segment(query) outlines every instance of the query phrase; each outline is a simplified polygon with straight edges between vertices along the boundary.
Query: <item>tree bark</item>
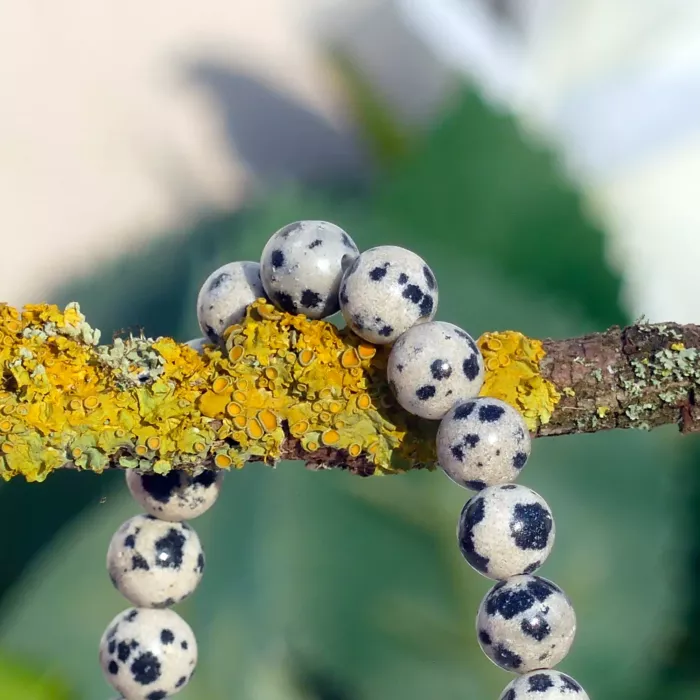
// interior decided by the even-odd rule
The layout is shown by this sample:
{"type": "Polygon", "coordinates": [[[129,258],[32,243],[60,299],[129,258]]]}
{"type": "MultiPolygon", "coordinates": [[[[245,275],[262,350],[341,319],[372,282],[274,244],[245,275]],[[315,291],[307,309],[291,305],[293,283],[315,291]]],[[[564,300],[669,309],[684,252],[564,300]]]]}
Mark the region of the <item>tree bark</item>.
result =
{"type": "MultiPolygon", "coordinates": [[[[144,473],[241,467],[248,461],[304,460],[311,469],[343,468],[362,476],[435,467],[434,439],[438,423],[409,416],[396,403],[385,378],[388,348],[367,346],[349,332],[323,322],[285,314],[261,300],[252,305],[243,324],[228,329],[225,347],[210,346],[199,353],[170,339],[116,338],[113,345],[97,345],[99,333],[90,328],[74,303],[62,312],[49,305],[27,306],[22,314],[0,303],[0,474],[5,480],[20,474],[30,481],[41,481],[56,468],[75,468],[99,472],[106,468],[136,468],[144,473]]],[[[485,361],[486,375],[482,394],[505,400],[520,410],[534,438],[625,428],[647,429],[676,423],[684,433],[700,432],[700,412],[696,404],[696,388],[700,380],[700,326],[638,323],[632,326],[565,340],[536,340],[515,332],[487,333],[477,341],[485,361]]]]}

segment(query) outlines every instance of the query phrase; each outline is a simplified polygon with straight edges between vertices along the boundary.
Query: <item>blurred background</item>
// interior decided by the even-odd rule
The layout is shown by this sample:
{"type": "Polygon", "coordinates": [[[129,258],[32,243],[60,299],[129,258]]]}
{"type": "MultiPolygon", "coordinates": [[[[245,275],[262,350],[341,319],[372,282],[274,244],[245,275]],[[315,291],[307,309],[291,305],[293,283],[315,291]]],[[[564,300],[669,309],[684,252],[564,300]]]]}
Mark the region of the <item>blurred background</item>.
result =
{"type": "MultiPolygon", "coordinates": [[[[108,340],[117,329],[142,326],[149,336],[169,335],[183,341],[199,335],[194,304],[199,287],[214,267],[235,259],[258,259],[265,240],[283,224],[302,218],[331,220],[345,228],[362,248],[389,243],[412,248],[430,262],[441,284],[439,319],[455,322],[474,334],[511,328],[539,337],[568,337],[636,319],[698,321],[697,271],[700,267],[700,4],[674,0],[217,0],[154,2],[1,0],[0,5],[0,298],[14,304],[76,301],[108,340]]],[[[195,596],[179,609],[200,639],[200,667],[182,700],[453,700],[497,698],[510,678],[483,657],[474,634],[475,609],[490,585],[463,562],[455,544],[455,520],[468,495],[435,473],[361,479],[341,473],[307,473],[301,464],[283,464],[275,471],[256,466],[228,476],[219,505],[194,523],[208,555],[207,573],[195,596]]],[[[567,590],[579,615],[578,641],[561,667],[582,683],[592,698],[686,700],[700,697],[700,444],[670,429],[647,433],[613,433],[538,441],[522,481],[548,499],[557,520],[558,544],[541,573],[567,590]]],[[[97,664],[97,644],[105,626],[125,605],[103,570],[107,543],[121,522],[137,512],[119,474],[58,473],[43,484],[0,483],[0,513],[5,532],[0,560],[0,700],[107,700],[112,697],[97,664]]]]}

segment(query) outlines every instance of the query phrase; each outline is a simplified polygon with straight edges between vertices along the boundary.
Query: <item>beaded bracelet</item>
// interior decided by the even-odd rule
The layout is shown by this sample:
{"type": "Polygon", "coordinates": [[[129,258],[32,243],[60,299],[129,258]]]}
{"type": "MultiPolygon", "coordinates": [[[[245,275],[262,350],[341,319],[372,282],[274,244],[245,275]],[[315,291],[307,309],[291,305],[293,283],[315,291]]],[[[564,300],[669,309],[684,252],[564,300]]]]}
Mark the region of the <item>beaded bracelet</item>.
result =
{"type": "MultiPolygon", "coordinates": [[[[328,222],[306,221],[291,223],[275,233],[264,247],[260,262],[233,262],[216,269],[203,284],[197,300],[198,322],[205,337],[188,342],[198,352],[208,343],[223,345],[225,330],[242,321],[249,305],[261,296],[289,313],[320,319],[341,311],[348,327],[365,341],[377,345],[391,344],[386,379],[401,408],[423,419],[440,421],[436,439],[438,465],[454,483],[477,492],[463,507],[457,525],[457,539],[462,556],[479,573],[497,582],[479,605],[476,623],[479,646],[500,667],[518,675],[499,696],[502,700],[588,700],[588,695],[574,679],[553,669],[568,653],[575,637],[576,617],[570,601],[559,587],[535,574],[552,549],[556,532],[551,512],[543,498],[528,488],[513,483],[528,460],[532,441],[519,411],[501,400],[479,396],[484,380],[484,361],[471,335],[451,323],[433,321],[438,301],[438,284],[429,266],[417,254],[397,246],[379,246],[361,253],[346,231],[328,222]]],[[[100,662],[107,681],[127,700],[161,700],[180,691],[194,674],[198,649],[191,627],[170,608],[192,594],[201,579],[205,562],[200,540],[187,521],[202,514],[216,502],[222,483],[222,474],[201,469],[197,475],[175,470],[164,476],[126,471],[127,488],[145,512],[126,521],[113,536],[107,554],[107,569],[114,585],[134,606],[119,614],[109,625],[100,642],[100,662]]]]}

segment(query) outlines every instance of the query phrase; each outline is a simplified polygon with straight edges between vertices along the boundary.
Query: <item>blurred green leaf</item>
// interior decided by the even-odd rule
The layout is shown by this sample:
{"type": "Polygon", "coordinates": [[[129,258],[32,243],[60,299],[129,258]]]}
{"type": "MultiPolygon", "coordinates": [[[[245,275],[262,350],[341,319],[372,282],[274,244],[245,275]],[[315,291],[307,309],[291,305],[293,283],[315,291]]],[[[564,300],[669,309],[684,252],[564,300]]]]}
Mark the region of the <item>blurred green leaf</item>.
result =
{"type": "Polygon", "coordinates": [[[13,656],[0,651],[0,700],[73,700],[74,696],[67,685],[57,675],[49,674],[36,667],[22,663],[13,656]]]}

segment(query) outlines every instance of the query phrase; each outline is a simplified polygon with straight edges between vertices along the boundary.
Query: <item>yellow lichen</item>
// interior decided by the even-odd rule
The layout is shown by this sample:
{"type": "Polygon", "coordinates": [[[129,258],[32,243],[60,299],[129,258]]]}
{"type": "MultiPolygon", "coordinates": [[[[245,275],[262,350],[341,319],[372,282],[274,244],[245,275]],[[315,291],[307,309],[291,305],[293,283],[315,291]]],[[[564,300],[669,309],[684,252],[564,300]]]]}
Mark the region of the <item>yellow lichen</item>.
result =
{"type": "Polygon", "coordinates": [[[552,382],[542,377],[540,370],[540,364],[546,353],[541,342],[527,337],[518,332],[508,331],[497,333],[487,333],[480,337],[477,343],[483,355],[486,368],[486,378],[480,395],[495,397],[510,404],[520,411],[529,429],[534,432],[540,425],[548,423],[561,396],[552,382]]]}
{"type": "Polygon", "coordinates": [[[309,452],[328,445],[354,458],[364,454],[378,473],[400,471],[419,465],[433,465],[435,424],[410,417],[394,403],[386,382],[387,348],[375,348],[329,323],[281,312],[261,299],[250,307],[243,322],[226,330],[226,349],[205,344],[201,354],[166,337],[153,340],[140,336],[115,339],[112,346],[97,346],[99,335],[85,321],[76,303],[62,311],[51,305],[30,305],[22,311],[0,304],[0,365],[3,375],[0,396],[0,474],[5,480],[19,474],[31,481],[41,481],[53,470],[70,460],[79,468],[100,471],[111,463],[163,473],[181,465],[193,468],[209,459],[217,468],[241,467],[250,459],[279,460],[287,431],[309,452]]]}

